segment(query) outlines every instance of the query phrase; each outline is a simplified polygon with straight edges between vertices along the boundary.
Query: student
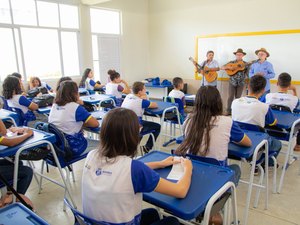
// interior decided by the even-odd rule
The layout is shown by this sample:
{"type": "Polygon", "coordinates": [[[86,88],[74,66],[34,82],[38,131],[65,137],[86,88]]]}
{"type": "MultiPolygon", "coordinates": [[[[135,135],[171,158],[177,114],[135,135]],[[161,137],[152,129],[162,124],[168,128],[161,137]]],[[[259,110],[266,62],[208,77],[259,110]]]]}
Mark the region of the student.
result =
{"type": "Polygon", "coordinates": [[[186,159],[181,158],[181,163],[184,169],[184,173],[181,179],[176,183],[171,182],[161,178],[153,169],[163,168],[176,163],[173,157],[169,157],[162,161],[143,163],[132,158],[137,154],[137,148],[139,141],[139,124],[138,119],[133,111],[123,108],[116,108],[109,111],[104,118],[102,124],[100,134],[100,145],[99,149],[93,150],[87,156],[83,170],[82,183],[82,194],[83,210],[84,214],[98,221],[108,224],[126,224],[147,225],[151,224],[155,225],[170,224],[175,225],[180,223],[175,218],[169,217],[159,221],[158,213],[153,209],[142,210],[142,193],[154,191],[179,198],[184,198],[188,192],[191,181],[192,167],[191,161],[186,159]]]}
{"type": "MultiPolygon", "coordinates": [[[[270,93],[266,95],[266,103],[270,105],[272,104],[275,105],[280,105],[285,106],[289,108],[292,113],[298,104],[299,100],[297,96],[296,88],[291,83],[291,76],[287,73],[281,73],[278,77],[277,85],[278,87],[278,92],[274,93],[270,93]],[[292,94],[288,93],[289,90],[291,90],[292,94]]],[[[297,136],[297,143],[294,149],[294,151],[300,151],[300,132],[297,136]]]]}
{"type": "MultiPolygon", "coordinates": [[[[124,100],[122,104],[122,107],[130,109],[134,111],[138,117],[139,119],[140,124],[142,128],[141,132],[146,132],[152,130],[154,130],[153,134],[156,140],[160,133],[161,126],[158,123],[142,120],[142,117],[144,113],[144,109],[147,108],[157,108],[157,103],[155,102],[151,102],[147,99],[146,90],[144,83],[140,82],[135,82],[132,87],[133,94],[128,94],[124,100]]],[[[142,146],[144,152],[147,153],[151,150],[153,146],[153,142],[152,137],[149,137],[149,138],[145,146],[142,146]]]]}
{"type": "Polygon", "coordinates": [[[74,155],[80,155],[85,152],[88,143],[84,136],[82,129],[82,126],[94,127],[98,127],[99,125],[98,121],[93,117],[85,110],[83,106],[79,105],[77,102],[79,98],[78,88],[76,83],[72,81],[63,81],[60,85],[53,104],[49,115],[48,122],[53,124],[60,130],[65,133],[65,136],[69,143],[74,155]]]}
{"type": "MultiPolygon", "coordinates": [[[[222,115],[223,109],[221,96],[217,88],[210,86],[202,86],[197,92],[195,102],[194,110],[187,118],[183,126],[184,127],[185,139],[175,152],[181,155],[188,153],[201,156],[213,158],[219,161],[220,164],[225,166],[227,165],[228,149],[228,144],[230,140],[240,145],[247,146],[251,146],[251,141],[248,137],[231,118],[222,115]]],[[[236,171],[235,183],[237,184],[240,176],[240,168],[234,164],[232,168],[236,171]]]]}
{"type": "Polygon", "coordinates": [[[183,90],[184,86],[184,84],[183,79],[179,77],[175,77],[173,80],[173,85],[174,89],[170,92],[168,96],[171,97],[180,99],[182,101],[184,108],[186,105],[185,98],[185,94],[180,90],[183,90]]]}
{"type": "MultiPolygon", "coordinates": [[[[208,69],[208,71],[215,71],[215,72],[220,70],[218,62],[215,60],[214,59],[214,52],[211,50],[209,50],[206,55],[207,59],[200,64],[200,65],[202,68],[207,67],[208,69]]],[[[202,85],[208,85],[217,87],[217,79],[213,80],[215,81],[209,82],[207,81],[204,75],[203,76],[202,81],[202,85]]],[[[203,72],[201,71],[203,70],[199,71],[197,72],[203,72]]]]}
{"type": "Polygon", "coordinates": [[[24,95],[26,95],[24,86],[22,80],[22,75],[16,72],[15,72],[10,75],[13,76],[14,76],[18,78],[20,82],[22,93],[24,95]]]}
{"type": "Polygon", "coordinates": [[[265,92],[261,95],[259,100],[263,102],[265,102],[265,95],[268,93],[270,93],[270,79],[275,77],[275,73],[273,67],[273,66],[267,59],[270,55],[268,51],[264,48],[262,48],[257,50],[256,49],[255,53],[258,57],[258,60],[251,65],[249,72],[249,78],[250,78],[255,75],[259,75],[264,77],[266,79],[266,83],[265,92]]]}
{"type": "Polygon", "coordinates": [[[110,82],[106,84],[106,94],[112,95],[116,97],[117,99],[117,105],[120,106],[122,102],[122,93],[127,94],[131,93],[130,89],[127,82],[126,81],[121,79],[120,74],[114,70],[109,70],[108,73],[111,81],[110,82]]]}
{"type": "MultiPolygon", "coordinates": [[[[0,122],[0,145],[9,146],[7,147],[12,147],[17,145],[24,141],[33,135],[33,131],[32,130],[27,128],[23,128],[13,127],[7,130],[4,125],[1,119],[0,122]],[[14,133],[16,134],[12,136],[8,136],[8,133],[14,133]]],[[[18,172],[18,177],[17,192],[23,194],[26,192],[31,182],[33,174],[33,172],[31,168],[27,166],[22,165],[20,161],[18,172]]],[[[0,159],[0,174],[8,181],[9,181],[13,180],[14,174],[14,163],[9,161],[6,159],[0,159]]]]}
{"type": "MultiPolygon", "coordinates": [[[[265,92],[266,80],[263,76],[259,75],[255,75],[251,77],[249,85],[249,95],[234,100],[232,104],[232,119],[235,121],[256,125],[261,127],[265,127],[265,125],[272,126],[276,125],[277,121],[272,112],[268,104],[261,102],[258,100],[265,92]]],[[[276,158],[282,146],[280,141],[272,137],[269,137],[269,151],[277,152],[275,156],[276,158]]],[[[269,167],[274,166],[274,161],[270,157],[269,163],[269,167]]]]}
{"type": "Polygon", "coordinates": [[[29,90],[40,87],[45,88],[46,88],[48,92],[53,92],[53,90],[46,82],[42,82],[38,77],[31,77],[29,83],[29,90]]]}
{"type": "Polygon", "coordinates": [[[91,68],[86,68],[82,76],[82,78],[79,84],[79,87],[81,87],[85,88],[90,91],[94,91],[94,89],[99,89],[105,86],[106,85],[101,85],[101,83],[100,82],[96,82],[93,80],[94,74],[91,68]]]}
{"type": "Polygon", "coordinates": [[[3,95],[4,97],[7,101],[8,106],[22,110],[26,117],[26,114],[29,114],[29,110],[34,111],[38,109],[38,105],[32,102],[22,95],[22,91],[20,83],[18,78],[14,76],[7,76],[3,83],[3,95]]]}

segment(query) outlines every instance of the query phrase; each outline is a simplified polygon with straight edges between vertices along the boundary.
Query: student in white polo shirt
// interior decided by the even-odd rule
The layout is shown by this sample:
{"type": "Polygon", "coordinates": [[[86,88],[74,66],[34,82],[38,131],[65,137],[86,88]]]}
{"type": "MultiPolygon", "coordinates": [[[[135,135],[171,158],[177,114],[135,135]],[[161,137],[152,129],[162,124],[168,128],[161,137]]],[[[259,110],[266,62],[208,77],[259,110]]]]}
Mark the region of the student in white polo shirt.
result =
{"type": "Polygon", "coordinates": [[[174,79],[173,77],[173,85],[174,89],[170,92],[168,96],[171,97],[180,99],[182,101],[184,108],[186,104],[185,99],[185,94],[180,90],[183,90],[184,86],[184,84],[183,79],[179,77],[175,77],[174,79]]]}
{"type": "MultiPolygon", "coordinates": [[[[292,113],[295,108],[296,108],[299,102],[299,100],[297,96],[296,88],[291,83],[291,76],[287,73],[281,73],[278,77],[277,85],[278,87],[278,92],[266,94],[266,103],[270,105],[278,105],[285,106],[289,108],[292,113]],[[292,94],[288,93],[289,90],[291,90],[292,94]]],[[[296,151],[300,151],[300,132],[297,137],[297,143],[294,149],[296,151]]]]}
{"type": "Polygon", "coordinates": [[[119,106],[122,104],[122,94],[127,94],[131,93],[128,83],[124,80],[122,80],[119,73],[114,70],[109,70],[108,73],[111,81],[110,82],[106,84],[106,94],[112,95],[116,97],[117,100],[116,105],[119,106]]]}
{"type": "Polygon", "coordinates": [[[92,92],[97,89],[100,89],[106,85],[102,85],[99,81],[95,82],[93,79],[94,75],[93,70],[89,68],[86,68],[82,76],[81,80],[79,84],[79,87],[82,87],[92,92]]]}
{"type": "MultiPolygon", "coordinates": [[[[251,141],[248,137],[230,117],[224,116],[222,115],[223,109],[221,96],[217,88],[212,86],[202,86],[197,92],[195,102],[194,111],[189,115],[184,124],[184,128],[185,138],[183,142],[176,151],[177,154],[184,155],[187,153],[200,156],[212,158],[218,160],[220,165],[227,166],[228,146],[229,141],[233,141],[240,145],[247,146],[251,146],[251,141]]],[[[237,186],[241,173],[240,169],[238,165],[231,165],[229,166],[235,173],[234,181],[237,186]]],[[[222,219],[220,214],[215,214],[210,220],[215,224],[222,224],[222,219]]]]}
{"type": "Polygon", "coordinates": [[[162,161],[143,163],[132,158],[137,154],[137,148],[139,141],[139,123],[138,119],[133,111],[125,108],[116,108],[109,111],[103,120],[100,133],[100,145],[99,149],[92,150],[87,156],[83,170],[82,181],[82,193],[83,211],[85,215],[107,225],[123,225],[127,224],[138,225],[172,225],[179,225],[179,222],[174,217],[167,217],[160,221],[157,211],[153,209],[142,210],[142,193],[154,191],[179,198],[184,198],[188,192],[191,180],[192,170],[192,164],[190,160],[181,158],[181,161],[184,171],[182,178],[176,183],[171,182],[160,177],[153,169],[163,168],[176,163],[176,160],[171,156],[162,161]]]}
{"type": "MultiPolygon", "coordinates": [[[[250,79],[249,88],[249,95],[234,100],[232,104],[232,119],[235,121],[246,123],[263,127],[266,125],[272,126],[276,125],[277,121],[268,104],[261,102],[258,100],[265,92],[266,80],[263,76],[259,75],[255,75],[250,79]]],[[[269,150],[277,152],[275,156],[276,158],[281,149],[282,145],[280,141],[272,137],[269,137],[269,150]]],[[[269,166],[273,166],[275,164],[271,158],[269,161],[269,166]]]]}
{"type": "Polygon", "coordinates": [[[84,136],[82,129],[82,126],[94,127],[98,127],[99,125],[98,121],[82,106],[78,102],[79,97],[78,88],[77,84],[73,81],[67,80],[60,83],[56,96],[49,115],[48,122],[53,124],[64,133],[74,155],[80,155],[86,151],[87,147],[87,141],[84,136]]]}
{"type": "MultiPolygon", "coordinates": [[[[154,130],[153,134],[156,140],[160,133],[161,126],[157,123],[149,121],[142,120],[143,115],[146,108],[157,108],[157,104],[156,102],[152,102],[147,99],[146,90],[144,83],[140,82],[135,82],[132,87],[133,94],[128,94],[124,100],[122,104],[122,107],[130,109],[134,111],[138,117],[139,119],[140,124],[142,127],[141,133],[149,131],[154,130]]],[[[145,146],[142,146],[145,153],[147,153],[151,150],[153,146],[153,142],[152,137],[149,137],[149,138],[145,146]]]]}

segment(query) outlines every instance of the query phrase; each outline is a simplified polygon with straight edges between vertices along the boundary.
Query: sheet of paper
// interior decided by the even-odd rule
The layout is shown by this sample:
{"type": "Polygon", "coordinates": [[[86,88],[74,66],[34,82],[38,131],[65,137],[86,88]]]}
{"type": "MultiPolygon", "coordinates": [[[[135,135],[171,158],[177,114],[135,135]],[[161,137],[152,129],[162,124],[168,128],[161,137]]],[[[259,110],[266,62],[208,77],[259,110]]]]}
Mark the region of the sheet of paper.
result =
{"type": "MultiPolygon", "coordinates": [[[[182,163],[176,163],[178,164],[173,164],[172,168],[168,176],[167,175],[167,179],[172,180],[177,180],[181,179],[182,175],[183,177],[184,170],[181,164],[182,163]]],[[[180,157],[175,157],[174,161],[175,160],[179,160],[180,162],[180,157]]]]}

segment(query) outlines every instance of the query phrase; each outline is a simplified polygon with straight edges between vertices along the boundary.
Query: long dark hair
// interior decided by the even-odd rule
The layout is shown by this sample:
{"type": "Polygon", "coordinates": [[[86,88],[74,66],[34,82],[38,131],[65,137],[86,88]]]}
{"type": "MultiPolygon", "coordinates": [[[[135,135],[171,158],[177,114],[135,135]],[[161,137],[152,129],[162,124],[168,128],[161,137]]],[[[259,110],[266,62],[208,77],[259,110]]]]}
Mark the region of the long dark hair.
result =
{"type": "Polygon", "coordinates": [[[85,86],[85,82],[89,74],[92,70],[93,69],[87,68],[86,68],[82,76],[81,80],[79,84],[79,87],[84,87],[85,86]]]}
{"type": "Polygon", "coordinates": [[[2,92],[3,95],[5,99],[10,99],[12,98],[14,94],[21,94],[22,92],[22,91],[19,79],[17,77],[10,75],[8,76],[7,76],[3,83],[2,92]]]}
{"type": "Polygon", "coordinates": [[[68,80],[66,81],[62,81],[64,82],[60,83],[58,91],[57,90],[55,101],[54,101],[57,105],[62,106],[66,105],[68,103],[72,102],[76,102],[78,99],[78,88],[77,84],[73,81],[68,80]]]}
{"type": "Polygon", "coordinates": [[[205,156],[207,155],[210,143],[210,137],[209,135],[214,123],[217,116],[222,115],[223,108],[222,104],[222,100],[218,89],[212,86],[202,86],[197,92],[196,96],[194,109],[187,121],[186,132],[185,131],[186,136],[183,142],[175,152],[180,155],[184,155],[188,152],[192,154],[198,155],[205,156]],[[202,144],[204,147],[201,149],[202,144]]]}
{"type": "Polygon", "coordinates": [[[131,110],[123,108],[116,108],[109,111],[104,118],[101,126],[100,137],[100,143],[99,152],[102,157],[113,158],[122,155],[132,157],[136,156],[138,144],[140,139],[139,136],[139,125],[138,118],[135,113],[131,110]]]}

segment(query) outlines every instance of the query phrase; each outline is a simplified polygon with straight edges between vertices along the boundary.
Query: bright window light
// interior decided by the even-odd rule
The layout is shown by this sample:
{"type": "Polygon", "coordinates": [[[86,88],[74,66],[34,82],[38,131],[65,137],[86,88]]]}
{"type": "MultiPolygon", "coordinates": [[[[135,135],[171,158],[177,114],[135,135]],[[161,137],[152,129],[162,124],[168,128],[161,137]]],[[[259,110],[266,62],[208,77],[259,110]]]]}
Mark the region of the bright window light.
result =
{"type": "Polygon", "coordinates": [[[0,23],[6,23],[11,24],[11,20],[10,11],[9,1],[7,0],[0,0],[0,23]]]}
{"type": "Polygon", "coordinates": [[[53,3],[47,2],[37,1],[38,18],[40,27],[41,26],[54,27],[59,27],[58,5],[57,3],[53,3]]]}
{"type": "Polygon", "coordinates": [[[27,25],[37,25],[36,12],[35,1],[33,0],[11,0],[12,7],[13,13],[14,24],[27,25]]]}
{"type": "Polygon", "coordinates": [[[113,34],[120,34],[120,13],[116,11],[112,11],[99,9],[90,8],[91,24],[91,29],[93,33],[113,34]]]}
{"type": "Polygon", "coordinates": [[[61,25],[62,28],[72,28],[77,29],[79,28],[79,24],[78,7],[76,6],[67,5],[63,4],[59,4],[60,13],[61,25]]]}
{"type": "Polygon", "coordinates": [[[51,29],[21,28],[21,32],[25,63],[27,78],[31,76],[37,76],[41,78],[57,78],[62,76],[59,50],[58,31],[51,29]]]}

